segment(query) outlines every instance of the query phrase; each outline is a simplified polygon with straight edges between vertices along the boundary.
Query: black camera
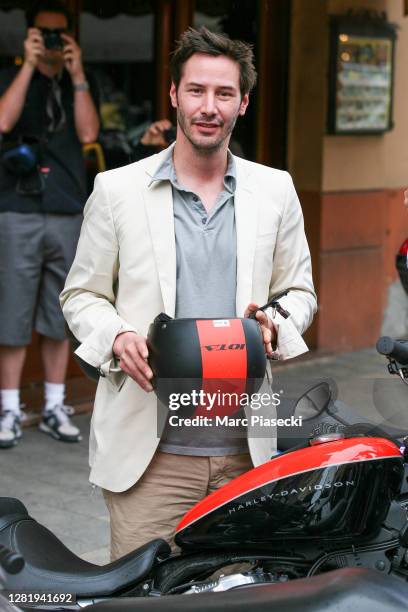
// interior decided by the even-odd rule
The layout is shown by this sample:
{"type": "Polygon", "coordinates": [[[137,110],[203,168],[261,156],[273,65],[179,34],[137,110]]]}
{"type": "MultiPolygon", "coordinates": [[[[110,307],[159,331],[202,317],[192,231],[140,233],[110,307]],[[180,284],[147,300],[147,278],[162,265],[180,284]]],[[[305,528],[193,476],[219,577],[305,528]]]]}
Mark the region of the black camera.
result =
{"type": "Polygon", "coordinates": [[[4,167],[11,173],[19,176],[29,174],[34,170],[35,170],[39,162],[40,152],[40,146],[39,139],[34,137],[21,137],[16,141],[3,141],[0,154],[0,159],[4,167]]]}
{"type": "Polygon", "coordinates": [[[15,188],[17,193],[24,196],[37,196],[42,194],[45,188],[45,181],[39,167],[42,155],[41,153],[42,143],[37,137],[22,136],[16,141],[1,141],[0,163],[8,173],[15,176],[16,180],[15,188]]]}
{"type": "Polygon", "coordinates": [[[172,144],[176,139],[176,131],[177,133],[176,127],[173,126],[163,131],[163,133],[165,140],[167,144],[172,144]]]}
{"type": "Polygon", "coordinates": [[[61,33],[65,33],[65,29],[57,29],[41,28],[41,31],[43,38],[45,48],[51,50],[62,50],[64,45],[63,38],[62,40],[61,33]]]}

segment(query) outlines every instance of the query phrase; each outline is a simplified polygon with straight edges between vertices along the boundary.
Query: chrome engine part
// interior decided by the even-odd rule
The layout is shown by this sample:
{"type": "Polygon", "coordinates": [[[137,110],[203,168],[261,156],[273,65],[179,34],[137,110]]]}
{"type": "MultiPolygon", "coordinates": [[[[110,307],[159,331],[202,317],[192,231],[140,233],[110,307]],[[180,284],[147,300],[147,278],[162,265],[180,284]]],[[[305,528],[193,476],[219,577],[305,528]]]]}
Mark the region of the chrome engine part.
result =
{"type": "Polygon", "coordinates": [[[190,594],[208,592],[220,592],[243,586],[265,583],[278,582],[285,582],[288,580],[288,576],[284,575],[279,575],[268,573],[264,573],[261,569],[254,572],[246,572],[227,575],[222,575],[216,579],[203,582],[192,585],[188,590],[183,593],[190,594]]]}

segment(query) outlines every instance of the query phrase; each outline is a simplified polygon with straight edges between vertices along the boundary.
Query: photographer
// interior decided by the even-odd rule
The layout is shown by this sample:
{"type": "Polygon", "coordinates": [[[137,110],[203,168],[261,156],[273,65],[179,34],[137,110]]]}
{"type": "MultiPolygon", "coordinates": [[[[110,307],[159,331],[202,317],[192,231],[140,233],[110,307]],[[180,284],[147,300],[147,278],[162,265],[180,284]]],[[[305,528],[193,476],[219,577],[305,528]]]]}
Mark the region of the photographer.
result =
{"type": "Polygon", "coordinates": [[[40,335],[41,351],[45,377],[45,398],[40,429],[57,439],[72,442],[80,440],[80,431],[70,421],[68,408],[64,404],[66,370],[69,356],[69,346],[65,336],[64,321],[57,299],[74,256],[82,219],[82,211],[85,200],[85,174],[81,143],[93,142],[98,136],[99,122],[93,89],[89,84],[82,65],[80,48],[69,33],[72,25],[71,15],[59,0],[39,1],[26,12],[28,32],[24,45],[24,61],[21,67],[14,67],[0,71],[0,132],[2,136],[0,159],[0,385],[1,406],[0,427],[0,449],[14,446],[21,436],[19,387],[28,344],[34,328],[40,335]]]}
{"type": "Polygon", "coordinates": [[[150,124],[143,134],[138,144],[133,148],[132,157],[132,161],[139,161],[139,160],[154,154],[168,146],[175,141],[176,135],[176,129],[168,119],[164,118],[150,124]]]}

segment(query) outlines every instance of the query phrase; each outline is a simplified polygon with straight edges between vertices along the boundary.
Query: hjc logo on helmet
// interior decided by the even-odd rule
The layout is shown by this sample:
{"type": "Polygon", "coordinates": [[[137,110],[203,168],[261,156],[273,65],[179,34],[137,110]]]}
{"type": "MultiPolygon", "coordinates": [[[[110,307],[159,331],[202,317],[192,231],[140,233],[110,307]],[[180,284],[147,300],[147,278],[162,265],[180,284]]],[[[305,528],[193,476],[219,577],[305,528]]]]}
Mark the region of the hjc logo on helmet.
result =
{"type": "Polygon", "coordinates": [[[244,350],[246,345],[246,344],[237,343],[233,343],[228,345],[226,344],[204,345],[204,346],[200,348],[204,348],[209,351],[233,350],[244,350]]]}

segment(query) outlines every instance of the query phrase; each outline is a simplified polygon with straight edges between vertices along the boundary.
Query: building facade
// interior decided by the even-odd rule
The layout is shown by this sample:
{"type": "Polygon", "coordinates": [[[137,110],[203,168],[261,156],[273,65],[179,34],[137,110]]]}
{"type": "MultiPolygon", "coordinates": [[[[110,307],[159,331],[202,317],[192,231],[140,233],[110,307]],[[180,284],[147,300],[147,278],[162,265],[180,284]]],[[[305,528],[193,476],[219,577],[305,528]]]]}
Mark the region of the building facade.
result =
{"type": "MultiPolygon", "coordinates": [[[[399,290],[395,268],[395,256],[399,246],[408,235],[408,215],[402,206],[403,190],[408,184],[408,72],[405,67],[408,56],[408,3],[400,0],[119,0],[114,3],[102,3],[95,0],[70,0],[66,3],[74,13],[76,30],[86,64],[97,77],[101,91],[102,145],[109,168],[126,163],[131,150],[151,121],[165,117],[175,120],[169,104],[169,56],[180,33],[190,26],[204,25],[216,31],[225,31],[232,37],[241,38],[254,45],[259,79],[246,117],[237,125],[235,138],[244,156],[255,161],[288,170],[292,175],[303,206],[307,234],[313,258],[314,274],[320,309],[311,329],[307,333],[307,341],[312,348],[322,351],[341,351],[373,346],[382,330],[404,329],[406,315],[392,302],[399,290]],[[332,134],[328,133],[330,52],[330,20],[333,15],[344,15],[350,10],[364,16],[386,14],[386,20],[396,25],[392,106],[393,128],[377,134],[332,134]]],[[[0,62],[21,61],[24,27],[23,10],[29,3],[0,1],[0,62]]],[[[26,381],[40,378],[35,341],[27,364],[26,381]]],[[[72,364],[71,375],[77,371],[72,364]]]]}

